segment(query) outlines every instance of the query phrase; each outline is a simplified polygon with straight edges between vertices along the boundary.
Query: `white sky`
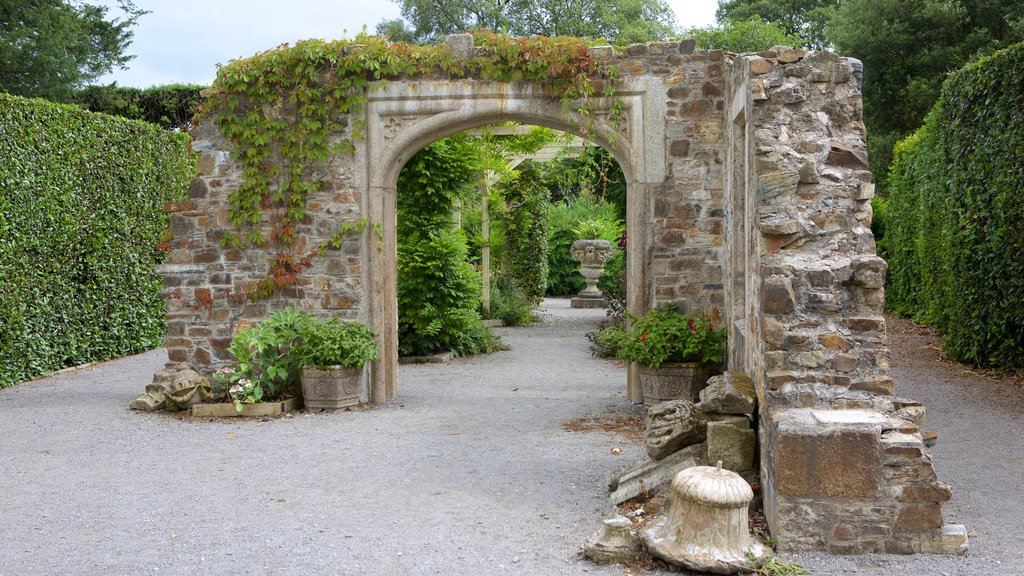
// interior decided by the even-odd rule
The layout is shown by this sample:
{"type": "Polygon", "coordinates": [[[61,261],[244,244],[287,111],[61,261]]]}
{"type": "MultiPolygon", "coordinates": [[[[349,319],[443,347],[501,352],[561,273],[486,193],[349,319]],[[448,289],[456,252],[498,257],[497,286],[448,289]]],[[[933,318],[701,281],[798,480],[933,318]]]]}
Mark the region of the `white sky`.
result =
{"type": "MultiPolygon", "coordinates": [[[[134,39],[127,53],[136,55],[125,70],[117,70],[97,81],[104,84],[116,81],[119,85],[143,87],[173,83],[211,84],[216,75],[216,64],[251,55],[287,42],[308,38],[334,39],[353,36],[365,26],[372,33],[380,20],[400,17],[398,4],[386,0],[173,0],[135,0],[136,6],[152,12],[141,18],[134,28],[134,39]]],[[[666,0],[677,16],[681,27],[705,26],[713,23],[717,0],[666,0]]],[[[109,0],[91,0],[96,4],[117,5],[109,0]]],[[[108,15],[119,13],[115,7],[108,15]]]]}

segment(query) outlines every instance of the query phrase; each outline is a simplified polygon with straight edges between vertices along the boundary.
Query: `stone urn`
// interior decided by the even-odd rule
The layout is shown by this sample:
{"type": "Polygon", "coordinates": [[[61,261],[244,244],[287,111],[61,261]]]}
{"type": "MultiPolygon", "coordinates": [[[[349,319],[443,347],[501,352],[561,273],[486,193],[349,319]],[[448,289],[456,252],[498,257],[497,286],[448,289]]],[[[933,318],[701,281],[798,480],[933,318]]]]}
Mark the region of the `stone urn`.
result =
{"type": "Polygon", "coordinates": [[[706,386],[711,373],[711,366],[695,362],[683,362],[681,363],[663,363],[657,368],[640,365],[639,369],[640,381],[645,405],[650,406],[670,400],[687,400],[693,402],[699,402],[700,391],[706,386]]]}
{"type": "Polygon", "coordinates": [[[604,265],[613,255],[615,250],[609,241],[601,239],[582,239],[574,242],[571,247],[571,256],[575,261],[580,262],[580,271],[586,282],[586,286],[571,302],[571,308],[603,308],[608,305],[595,284],[604,272],[604,265]]]}
{"type": "Polygon", "coordinates": [[[675,565],[697,571],[724,574],[753,571],[771,555],[770,549],[752,539],[749,533],[748,518],[748,506],[753,496],[752,488],[738,474],[722,468],[719,461],[717,467],[697,466],[683,470],[676,475],[671,484],[670,501],[667,515],[657,519],[641,533],[645,544],[651,554],[675,565]]]}
{"type": "Polygon", "coordinates": [[[303,402],[307,410],[314,411],[335,411],[359,404],[362,389],[363,375],[364,370],[340,366],[328,366],[324,367],[306,366],[302,370],[301,379],[303,402]]]}

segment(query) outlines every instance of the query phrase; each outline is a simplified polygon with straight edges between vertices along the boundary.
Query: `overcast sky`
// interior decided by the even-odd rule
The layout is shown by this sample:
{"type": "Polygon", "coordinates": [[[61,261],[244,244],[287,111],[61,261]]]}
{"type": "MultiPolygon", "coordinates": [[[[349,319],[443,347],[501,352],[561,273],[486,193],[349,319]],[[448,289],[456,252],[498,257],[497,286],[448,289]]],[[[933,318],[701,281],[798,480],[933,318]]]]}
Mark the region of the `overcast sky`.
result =
{"type": "MultiPolygon", "coordinates": [[[[134,40],[127,53],[135,55],[127,70],[119,70],[98,80],[102,85],[116,81],[119,85],[143,87],[173,83],[211,84],[216,75],[216,64],[251,55],[287,42],[310,38],[334,39],[353,36],[365,26],[372,32],[379,21],[400,16],[398,5],[387,0],[205,0],[135,0],[136,6],[151,12],[141,18],[134,30],[134,40]]],[[[713,23],[717,0],[668,0],[682,27],[705,26],[713,23]]],[[[96,4],[117,5],[109,0],[91,0],[96,4]]],[[[110,14],[119,13],[115,8],[110,14]]]]}

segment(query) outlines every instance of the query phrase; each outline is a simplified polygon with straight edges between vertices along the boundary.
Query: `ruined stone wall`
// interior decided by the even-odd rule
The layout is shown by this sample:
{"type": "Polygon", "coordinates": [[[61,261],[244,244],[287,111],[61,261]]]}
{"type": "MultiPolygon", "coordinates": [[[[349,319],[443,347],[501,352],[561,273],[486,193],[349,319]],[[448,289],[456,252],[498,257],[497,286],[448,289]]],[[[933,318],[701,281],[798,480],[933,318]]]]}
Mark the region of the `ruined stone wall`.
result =
{"type": "Polygon", "coordinates": [[[730,88],[738,91],[728,116],[749,141],[745,147],[730,141],[730,183],[748,182],[745,192],[729,189],[731,204],[745,206],[749,218],[729,228],[737,233],[728,242],[730,286],[747,279],[745,291],[730,290],[728,308],[744,329],[743,350],[734,350],[732,356],[753,374],[760,402],[761,456],[766,515],[783,551],[826,549],[838,553],[889,552],[965,552],[967,534],[962,526],[944,526],[939,505],[950,497],[950,489],[937,481],[920,433],[924,409],[915,402],[894,396],[883,316],[885,262],[877,256],[870,227],[873,186],[867,164],[860,94],[852,63],[831,53],[788,50],[739,57],[730,78],[730,88]]]}
{"type": "MultiPolygon", "coordinates": [[[[707,313],[729,326],[729,364],[753,376],[759,397],[762,477],[767,516],[783,550],[824,549],[836,552],[961,552],[967,544],[963,527],[943,525],[940,507],[951,491],[937,481],[920,434],[924,408],[893,395],[882,313],[885,262],[877,257],[870,229],[872,185],[867,163],[860,95],[851,62],[826,52],[788,51],[736,56],[718,52],[694,52],[692,41],[631,46],[622,53],[597,48],[594,55],[617,65],[622,81],[615,95],[624,103],[626,120],[618,127],[606,123],[589,135],[613,151],[628,176],[630,311],[639,314],[664,301],[707,313]]],[[[211,122],[193,132],[200,165],[187,202],[171,206],[171,249],[163,271],[168,323],[166,346],[172,363],[185,362],[206,373],[230,361],[226,349],[233,335],[277,308],[295,305],[316,315],[362,319],[373,327],[384,353],[373,369],[372,400],[392,398],[397,374],[395,287],[395,181],[400,168],[423,144],[461,130],[508,119],[579,132],[555,98],[531,86],[470,79],[451,82],[435,77],[394,80],[385,91],[373,91],[360,122],[368,128],[355,153],[314,168],[325,185],[310,197],[294,248],[286,252],[272,242],[254,249],[220,245],[229,229],[227,202],[242,180],[241,168],[211,122]],[[254,283],[270,277],[274,260],[295,271],[294,278],[268,298],[251,298],[254,283]],[[367,223],[361,232],[345,236],[342,247],[315,250],[346,224],[367,223]]],[[[257,225],[270,237],[267,220],[257,225]]],[[[637,399],[631,379],[630,398],[637,399]]]]}
{"type": "MultiPolygon", "coordinates": [[[[228,197],[237,190],[242,177],[242,165],[231,158],[229,147],[209,120],[192,131],[193,147],[198,153],[197,176],[190,185],[187,202],[166,206],[171,215],[169,250],[165,264],[161,268],[168,329],[165,343],[171,364],[185,362],[206,374],[231,361],[226,349],[235,333],[259,321],[274,310],[290,306],[299,307],[315,315],[365,319],[361,248],[370,231],[345,236],[341,248],[331,248],[312,258],[293,284],[286,285],[268,298],[251,298],[255,283],[272,275],[271,264],[281,249],[270,241],[263,247],[237,248],[220,244],[231,227],[228,214],[228,197]]],[[[285,253],[297,267],[313,248],[332,236],[345,222],[354,225],[361,218],[360,193],[352,184],[350,158],[341,157],[318,169],[325,175],[325,187],[309,196],[305,221],[299,227],[294,250],[285,253]]],[[[258,227],[268,239],[272,233],[266,220],[258,227]]]]}

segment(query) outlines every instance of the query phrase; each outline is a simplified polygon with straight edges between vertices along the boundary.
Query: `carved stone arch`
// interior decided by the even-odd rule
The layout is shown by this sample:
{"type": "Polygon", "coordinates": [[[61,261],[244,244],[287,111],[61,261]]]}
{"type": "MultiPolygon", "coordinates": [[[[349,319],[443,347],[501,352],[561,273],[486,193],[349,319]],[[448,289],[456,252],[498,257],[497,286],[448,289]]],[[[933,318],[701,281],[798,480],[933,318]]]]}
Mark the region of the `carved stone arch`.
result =
{"type": "MultiPolygon", "coordinates": [[[[647,220],[647,189],[653,177],[660,184],[664,179],[664,145],[664,138],[650,138],[663,124],[663,98],[650,86],[658,84],[651,80],[628,83],[609,98],[595,99],[593,122],[567,112],[560,100],[527,83],[472,81],[411,81],[390,83],[384,90],[371,94],[365,109],[367,141],[356,153],[355,164],[365,166],[364,212],[370,222],[380,225],[382,239],[366,251],[366,285],[373,287],[367,316],[375,333],[381,335],[382,357],[372,374],[371,397],[375,402],[390,399],[397,393],[397,330],[395,189],[399,172],[412,155],[429,143],[464,130],[506,121],[543,126],[587,137],[610,151],[623,170],[627,180],[627,218],[632,242],[643,247],[647,242],[645,226],[638,224],[647,220]],[[611,123],[604,112],[617,99],[622,110],[621,122],[611,123]],[[657,147],[648,153],[647,146],[657,147]]],[[[647,310],[648,250],[630,251],[628,290],[630,311],[639,314],[647,310]]],[[[632,381],[633,395],[639,401],[638,385],[632,381]]]]}

